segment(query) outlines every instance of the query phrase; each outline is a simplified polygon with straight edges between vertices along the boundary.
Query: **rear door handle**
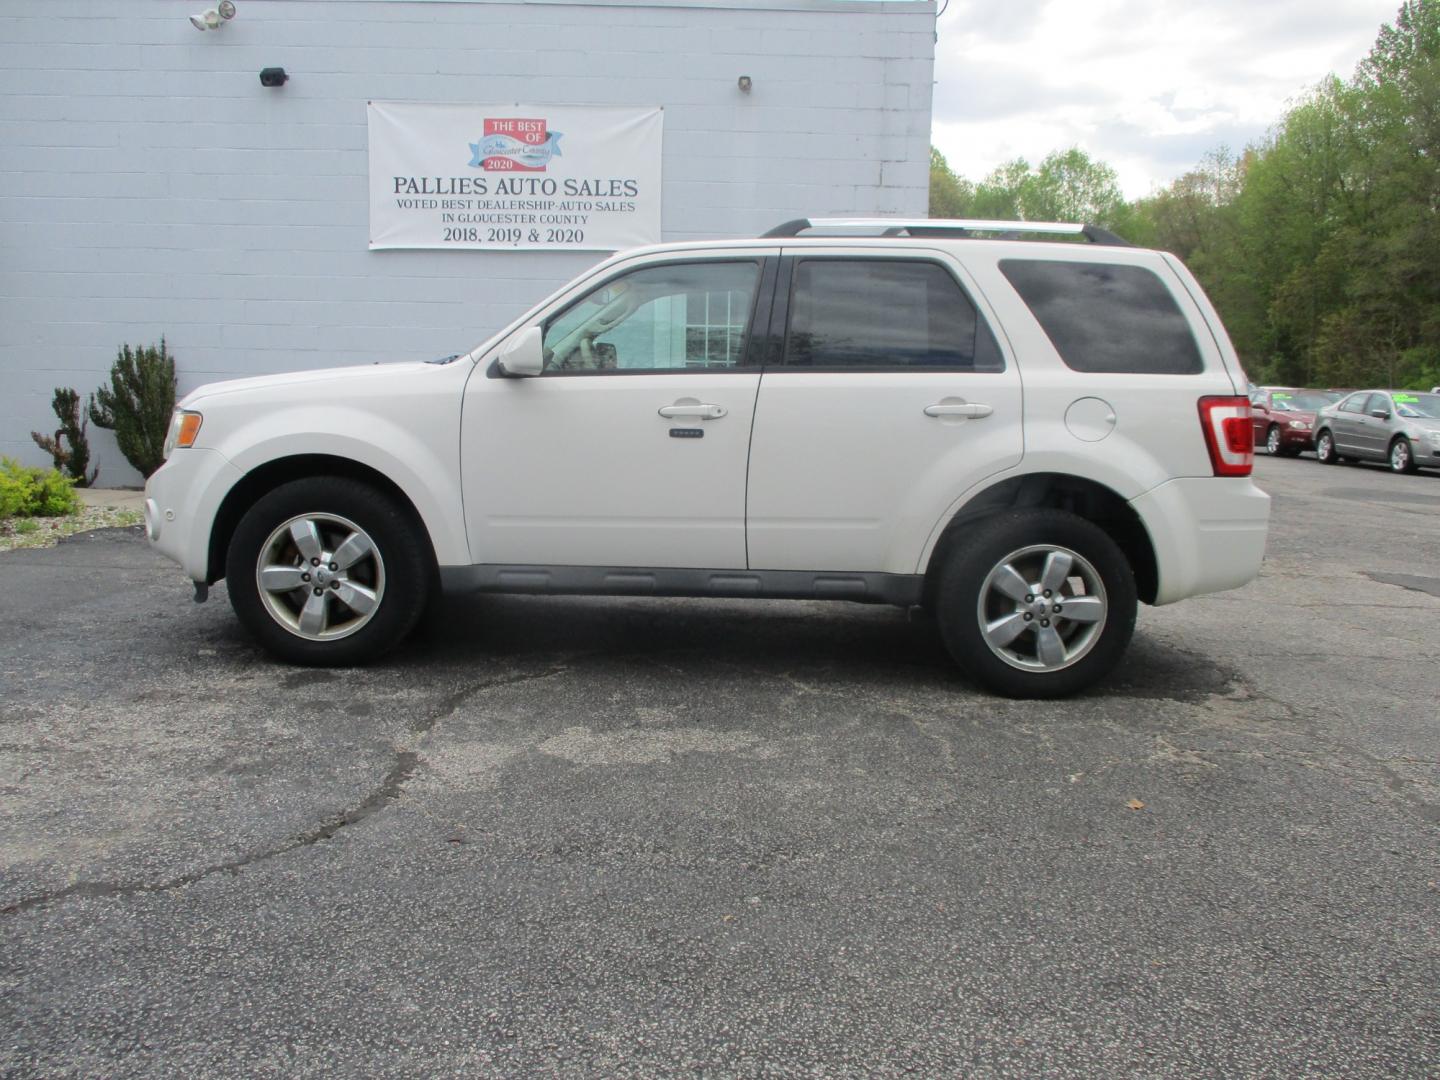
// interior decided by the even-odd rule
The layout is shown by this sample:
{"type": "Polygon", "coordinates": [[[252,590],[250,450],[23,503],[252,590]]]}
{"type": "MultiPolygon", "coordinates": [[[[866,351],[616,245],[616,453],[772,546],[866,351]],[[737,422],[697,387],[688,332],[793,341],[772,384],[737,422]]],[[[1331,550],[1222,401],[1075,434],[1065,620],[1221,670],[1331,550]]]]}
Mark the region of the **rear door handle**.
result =
{"type": "Polygon", "coordinates": [[[691,418],[706,420],[722,418],[727,414],[727,408],[716,404],[696,403],[694,404],[675,404],[662,407],[658,410],[660,416],[668,419],[675,418],[691,418]]]}
{"type": "Polygon", "coordinates": [[[925,407],[923,411],[927,416],[936,417],[943,417],[947,416],[978,419],[990,416],[993,412],[993,408],[987,404],[975,403],[936,403],[925,407]]]}

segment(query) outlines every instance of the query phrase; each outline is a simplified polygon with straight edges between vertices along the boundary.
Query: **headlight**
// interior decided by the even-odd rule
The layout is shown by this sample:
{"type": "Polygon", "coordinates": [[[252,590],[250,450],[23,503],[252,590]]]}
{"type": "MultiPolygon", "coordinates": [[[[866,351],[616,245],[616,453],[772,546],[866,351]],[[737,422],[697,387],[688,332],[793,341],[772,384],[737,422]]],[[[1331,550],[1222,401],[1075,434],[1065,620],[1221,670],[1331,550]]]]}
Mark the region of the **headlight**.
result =
{"type": "Polygon", "coordinates": [[[1292,420],[1288,422],[1289,428],[1299,430],[1307,430],[1310,426],[1307,422],[1299,420],[1292,420]]]}
{"type": "Polygon", "coordinates": [[[167,460],[175,448],[187,448],[193,445],[202,424],[202,415],[198,412],[175,408],[163,447],[163,456],[167,460]]]}

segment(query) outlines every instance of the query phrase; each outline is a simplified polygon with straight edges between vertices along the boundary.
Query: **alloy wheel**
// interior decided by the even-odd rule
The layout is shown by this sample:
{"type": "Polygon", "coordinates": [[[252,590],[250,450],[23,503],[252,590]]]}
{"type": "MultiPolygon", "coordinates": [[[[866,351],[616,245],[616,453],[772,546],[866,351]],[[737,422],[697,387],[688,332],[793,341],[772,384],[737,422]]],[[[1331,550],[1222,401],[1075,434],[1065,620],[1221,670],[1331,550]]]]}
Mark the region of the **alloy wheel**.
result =
{"type": "Polygon", "coordinates": [[[276,527],[260,550],[255,572],[259,595],[265,609],[285,630],[310,641],[331,641],[354,634],[371,620],[380,607],[386,585],[384,561],[373,539],[354,522],[335,514],[313,513],[296,516],[276,527]]]}
{"type": "Polygon", "coordinates": [[[1053,545],[1033,545],[1010,553],[989,572],[980,589],[977,612],[983,639],[994,654],[1010,666],[1029,671],[1057,671],[1075,664],[1097,644],[1104,629],[1108,607],[1104,586],[1096,569],[1076,551],[1053,545]]]}

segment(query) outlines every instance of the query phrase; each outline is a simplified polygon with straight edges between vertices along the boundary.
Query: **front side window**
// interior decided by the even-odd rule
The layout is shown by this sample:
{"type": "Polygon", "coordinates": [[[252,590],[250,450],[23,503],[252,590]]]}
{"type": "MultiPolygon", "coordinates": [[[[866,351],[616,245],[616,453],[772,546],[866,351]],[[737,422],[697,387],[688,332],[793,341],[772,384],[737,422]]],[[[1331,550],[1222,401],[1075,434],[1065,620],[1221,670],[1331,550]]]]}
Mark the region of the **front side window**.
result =
{"type": "Polygon", "coordinates": [[[915,368],[975,371],[1002,371],[1005,365],[993,335],[954,277],[940,264],[921,260],[806,259],[797,263],[792,284],[784,364],[813,369],[866,369],[915,368]]]}
{"type": "Polygon", "coordinates": [[[544,332],[545,372],[676,371],[735,368],[744,365],[747,336],[760,268],[757,261],[710,261],[645,267],[606,281],[546,323],[544,332]]]}
{"type": "Polygon", "coordinates": [[[1005,259],[998,266],[1037,319],[1062,360],[1072,370],[1089,373],[1191,374],[1202,372],[1204,363],[1188,322],[1168,288],[1156,273],[1141,266],[1047,260],[1005,259]]]}
{"type": "Polygon", "coordinates": [[[1370,395],[1367,393],[1359,393],[1350,396],[1340,407],[1341,411],[1352,413],[1363,413],[1365,410],[1365,405],[1370,395]]]}

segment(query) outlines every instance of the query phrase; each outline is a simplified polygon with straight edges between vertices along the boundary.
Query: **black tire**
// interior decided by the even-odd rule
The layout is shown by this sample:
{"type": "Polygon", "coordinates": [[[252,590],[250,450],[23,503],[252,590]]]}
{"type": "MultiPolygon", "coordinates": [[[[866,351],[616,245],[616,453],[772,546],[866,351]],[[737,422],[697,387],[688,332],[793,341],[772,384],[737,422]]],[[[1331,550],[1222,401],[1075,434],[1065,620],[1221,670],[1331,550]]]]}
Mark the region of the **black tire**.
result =
{"type": "Polygon", "coordinates": [[[393,497],[371,485],[349,478],[325,476],[299,479],[277,487],[259,499],[241,519],[231,539],[226,560],[227,588],[236,616],[265,649],[283,661],[310,666],[346,666],[364,663],[398,644],[414,627],[425,607],[432,578],[427,542],[413,516],[393,497]],[[364,556],[336,572],[337,562],[309,567],[297,544],[288,556],[281,528],[297,521],[316,524],[323,551],[341,557],[342,538],[358,534],[369,545],[364,556]],[[271,561],[265,569],[279,574],[305,572],[305,585],[261,590],[261,557],[271,561]],[[313,589],[321,613],[318,633],[306,633],[301,613],[308,608],[313,589]]]}
{"type": "Polygon", "coordinates": [[[1316,436],[1316,458],[1321,464],[1332,465],[1339,463],[1339,456],[1336,452],[1331,432],[1327,429],[1322,429],[1316,436]]]}
{"type": "Polygon", "coordinates": [[[1391,471],[1403,474],[1414,473],[1417,467],[1414,458],[1413,447],[1406,436],[1401,436],[1392,441],[1388,455],[1388,463],[1391,471]]]}
{"type": "MultiPolygon", "coordinates": [[[[944,559],[937,592],[937,616],[943,640],[954,661],[983,688],[1016,698],[1055,698],[1073,694],[1106,676],[1124,654],[1133,633],[1137,603],[1134,573],[1123,552],[1107,533],[1086,519],[1058,509],[1009,510],[973,523],[944,559]],[[993,585],[1002,566],[1020,568],[1023,580],[1044,584],[1027,566],[1034,567],[1051,547],[1076,555],[1087,565],[1073,564],[1076,577],[1097,576],[1102,589],[1089,588],[1083,595],[1087,601],[1098,599],[1104,616],[1097,623],[1050,613],[1058,635],[1071,634],[1061,650],[1078,654],[1053,669],[1019,666],[1033,642],[1034,663],[1040,663],[1040,631],[1033,622],[1049,612],[1036,610],[1010,646],[994,647],[987,638],[984,620],[1011,619],[1010,598],[993,585]],[[1001,606],[998,613],[989,610],[997,600],[1001,606]]],[[[1034,606],[1015,596],[1013,614],[1022,616],[1053,602],[1081,598],[1057,591],[1050,599],[1034,593],[1034,606]]]]}

